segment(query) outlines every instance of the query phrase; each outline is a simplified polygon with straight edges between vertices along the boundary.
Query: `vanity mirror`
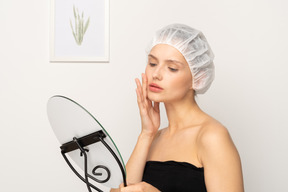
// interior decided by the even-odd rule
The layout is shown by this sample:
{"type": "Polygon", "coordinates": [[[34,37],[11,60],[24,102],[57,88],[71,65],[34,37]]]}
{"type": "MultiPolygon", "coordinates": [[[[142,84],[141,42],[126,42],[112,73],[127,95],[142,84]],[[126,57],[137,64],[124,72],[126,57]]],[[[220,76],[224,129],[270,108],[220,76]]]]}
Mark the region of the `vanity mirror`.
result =
{"type": "Polygon", "coordinates": [[[60,144],[61,153],[68,165],[72,170],[82,181],[86,183],[89,192],[91,192],[91,188],[101,192],[102,190],[95,186],[99,183],[107,187],[114,188],[118,188],[122,182],[126,187],[125,170],[125,164],[117,147],[108,133],[98,121],[83,107],[74,101],[66,97],[57,95],[52,97],[48,100],[47,109],[48,118],[51,126],[60,144]],[[78,170],[84,171],[80,174],[78,170]],[[78,167],[74,167],[75,163],[78,167]]]}

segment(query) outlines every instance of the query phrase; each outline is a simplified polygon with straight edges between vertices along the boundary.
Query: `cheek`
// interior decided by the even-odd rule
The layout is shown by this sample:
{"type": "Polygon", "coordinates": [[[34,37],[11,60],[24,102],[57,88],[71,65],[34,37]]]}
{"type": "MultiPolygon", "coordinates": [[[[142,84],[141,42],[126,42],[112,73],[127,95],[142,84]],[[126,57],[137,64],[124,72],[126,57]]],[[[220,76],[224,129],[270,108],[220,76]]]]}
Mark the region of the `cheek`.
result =
{"type": "Polygon", "coordinates": [[[190,78],[186,79],[186,84],[189,89],[193,89],[193,84],[192,80],[193,82],[192,76],[191,74],[190,78]]]}
{"type": "Polygon", "coordinates": [[[174,78],[173,81],[170,82],[172,82],[174,86],[179,87],[179,89],[188,89],[192,88],[192,75],[189,73],[184,73],[182,74],[181,74],[177,77],[179,78],[174,78]]]}
{"type": "Polygon", "coordinates": [[[192,75],[190,71],[190,70],[185,74],[185,78],[183,80],[184,85],[185,84],[188,89],[193,89],[193,81],[192,83],[193,80],[192,75]]]}
{"type": "Polygon", "coordinates": [[[171,96],[173,95],[177,97],[181,97],[185,95],[191,91],[192,89],[192,76],[191,78],[188,76],[182,76],[182,78],[177,78],[173,80],[171,78],[170,84],[171,88],[170,91],[171,96]]]}
{"type": "Polygon", "coordinates": [[[151,78],[153,72],[151,68],[147,67],[145,69],[146,78],[147,76],[148,80],[151,78]]]}

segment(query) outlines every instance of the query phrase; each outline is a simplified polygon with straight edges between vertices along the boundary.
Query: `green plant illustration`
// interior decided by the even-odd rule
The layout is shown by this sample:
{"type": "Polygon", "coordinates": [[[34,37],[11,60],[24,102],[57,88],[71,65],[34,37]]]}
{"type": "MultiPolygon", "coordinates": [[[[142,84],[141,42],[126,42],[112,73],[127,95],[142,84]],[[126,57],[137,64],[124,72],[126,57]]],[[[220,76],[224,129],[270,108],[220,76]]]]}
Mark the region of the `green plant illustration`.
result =
{"type": "Polygon", "coordinates": [[[82,44],[83,38],[86,32],[89,25],[90,19],[90,17],[88,18],[86,22],[84,22],[84,14],[83,10],[81,15],[80,17],[79,12],[77,8],[76,9],[74,5],[73,4],[74,20],[74,27],[70,18],[70,24],[74,38],[77,44],[78,45],[80,46],[82,44]]]}

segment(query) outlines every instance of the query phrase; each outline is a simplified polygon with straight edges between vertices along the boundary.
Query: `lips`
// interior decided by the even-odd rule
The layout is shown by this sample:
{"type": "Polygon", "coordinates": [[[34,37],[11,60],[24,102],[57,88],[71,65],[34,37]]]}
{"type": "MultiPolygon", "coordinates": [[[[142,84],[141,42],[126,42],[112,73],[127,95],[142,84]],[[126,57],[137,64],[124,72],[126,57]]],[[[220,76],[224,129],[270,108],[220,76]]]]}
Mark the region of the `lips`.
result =
{"type": "Polygon", "coordinates": [[[158,85],[154,83],[150,83],[152,84],[149,84],[149,90],[153,92],[157,92],[157,93],[162,91],[164,89],[158,85]]]}

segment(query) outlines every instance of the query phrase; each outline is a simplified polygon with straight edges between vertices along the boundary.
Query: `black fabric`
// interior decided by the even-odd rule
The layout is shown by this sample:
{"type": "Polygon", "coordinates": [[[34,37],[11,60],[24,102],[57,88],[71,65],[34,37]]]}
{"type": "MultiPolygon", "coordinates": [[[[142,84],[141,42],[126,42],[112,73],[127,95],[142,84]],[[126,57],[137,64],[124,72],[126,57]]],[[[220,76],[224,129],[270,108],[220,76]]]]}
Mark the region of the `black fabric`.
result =
{"type": "Polygon", "coordinates": [[[163,162],[157,161],[147,161],[146,164],[143,175],[143,181],[144,181],[152,185],[162,192],[207,192],[204,179],[204,168],[199,168],[189,163],[184,162],[168,161],[163,162]]]}

